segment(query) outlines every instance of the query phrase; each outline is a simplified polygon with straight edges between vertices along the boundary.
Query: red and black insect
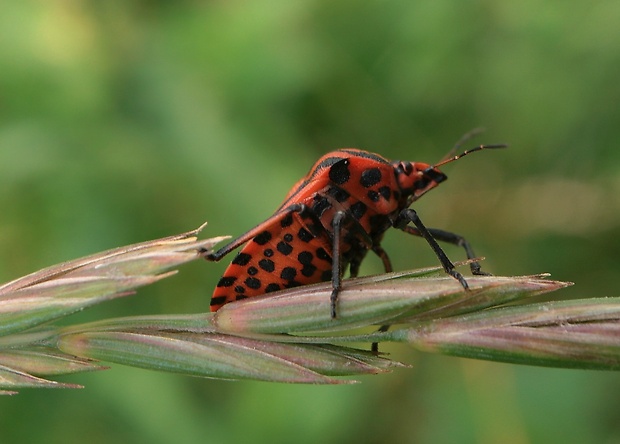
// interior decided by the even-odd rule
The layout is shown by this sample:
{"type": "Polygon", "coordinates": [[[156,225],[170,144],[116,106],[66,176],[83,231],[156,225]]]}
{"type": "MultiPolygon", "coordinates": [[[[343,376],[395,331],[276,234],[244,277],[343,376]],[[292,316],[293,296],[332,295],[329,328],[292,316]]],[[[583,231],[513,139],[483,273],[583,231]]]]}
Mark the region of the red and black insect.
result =
{"type": "MultiPolygon", "coordinates": [[[[390,260],[381,246],[381,241],[387,229],[394,227],[410,234],[423,237],[434,251],[447,274],[455,278],[467,290],[468,285],[436,241],[443,241],[463,247],[469,259],[476,258],[470,244],[461,236],[450,232],[426,227],[410,205],[431,189],[448,178],[438,167],[473,152],[485,149],[506,147],[504,145],[482,145],[447,159],[435,165],[404,161],[389,161],[379,155],[357,149],[342,149],[326,154],[317,161],[308,174],[293,187],[282,204],[271,217],[219,250],[206,256],[210,260],[217,261],[241,245],[246,244],[233,260],[218,283],[211,300],[211,311],[215,311],[227,303],[291,287],[331,280],[333,288],[331,299],[331,317],[337,317],[336,303],[344,271],[348,265],[352,277],[357,275],[362,261],[370,249],[381,258],[386,272],[392,271],[390,260]]],[[[479,263],[474,261],[470,265],[473,274],[487,274],[482,272],[479,263]]]]}

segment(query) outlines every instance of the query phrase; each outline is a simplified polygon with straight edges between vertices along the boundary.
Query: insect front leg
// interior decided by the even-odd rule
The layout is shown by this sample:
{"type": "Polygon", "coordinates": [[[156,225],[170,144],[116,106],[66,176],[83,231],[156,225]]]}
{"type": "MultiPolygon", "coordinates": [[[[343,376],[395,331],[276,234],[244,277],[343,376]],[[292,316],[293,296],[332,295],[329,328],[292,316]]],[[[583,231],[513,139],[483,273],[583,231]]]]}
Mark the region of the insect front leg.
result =
{"type": "Polygon", "coordinates": [[[422,222],[416,212],[412,209],[404,209],[399,215],[394,223],[394,227],[398,228],[406,232],[418,235],[424,238],[437,256],[446,273],[458,280],[465,290],[469,290],[469,286],[463,276],[456,270],[454,265],[441,248],[431,233],[422,222]],[[414,233],[407,228],[409,222],[413,223],[416,228],[416,232],[414,233]]]}
{"type": "MultiPolygon", "coordinates": [[[[428,228],[428,231],[432,236],[436,240],[452,244],[464,248],[468,259],[475,259],[476,256],[469,242],[463,237],[457,234],[443,230],[434,228],[428,228]]],[[[491,275],[489,273],[482,271],[479,262],[475,261],[470,263],[470,268],[473,275],[491,275]]],[[[410,234],[418,236],[422,236],[418,229],[410,226],[405,226],[402,230],[410,234]]]]}

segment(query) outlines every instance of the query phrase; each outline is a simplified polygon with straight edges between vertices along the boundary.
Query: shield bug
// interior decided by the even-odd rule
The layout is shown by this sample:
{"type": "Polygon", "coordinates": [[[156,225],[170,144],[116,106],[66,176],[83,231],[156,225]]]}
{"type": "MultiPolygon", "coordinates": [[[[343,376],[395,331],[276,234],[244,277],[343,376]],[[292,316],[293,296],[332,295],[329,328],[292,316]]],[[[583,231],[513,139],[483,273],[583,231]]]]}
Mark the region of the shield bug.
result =
{"type": "MultiPolygon", "coordinates": [[[[293,186],[284,201],[271,217],[217,251],[206,255],[207,260],[218,261],[241,245],[246,244],[235,257],[216,286],[211,301],[211,310],[215,311],[227,303],[287,288],[324,281],[332,281],[331,316],[335,318],[337,314],[337,299],[344,271],[348,266],[352,277],[357,276],[362,260],[370,250],[382,260],[386,272],[392,271],[391,261],[380,244],[385,232],[391,228],[397,228],[407,233],[424,238],[436,255],[445,271],[468,290],[467,281],[457,270],[437,242],[442,241],[463,247],[469,259],[474,259],[475,255],[469,243],[461,236],[447,231],[425,227],[411,204],[448,178],[439,167],[476,151],[506,147],[505,145],[481,145],[448,158],[434,165],[407,161],[390,161],[377,154],[358,149],[342,149],[328,153],[317,161],[306,176],[293,186]]],[[[473,274],[485,274],[477,261],[471,261],[470,266],[473,274]]]]}

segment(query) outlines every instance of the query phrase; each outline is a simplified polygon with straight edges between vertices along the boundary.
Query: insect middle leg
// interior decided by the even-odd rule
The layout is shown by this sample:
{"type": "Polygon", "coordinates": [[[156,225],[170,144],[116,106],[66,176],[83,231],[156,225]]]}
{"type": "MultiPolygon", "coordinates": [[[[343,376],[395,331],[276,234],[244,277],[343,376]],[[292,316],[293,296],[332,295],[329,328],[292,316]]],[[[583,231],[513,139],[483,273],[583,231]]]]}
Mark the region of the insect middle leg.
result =
{"type": "MultiPolygon", "coordinates": [[[[332,235],[332,292],[330,297],[331,315],[332,319],[337,318],[337,311],[336,309],[338,294],[341,290],[343,273],[342,247],[344,240],[342,234],[345,224],[350,235],[368,249],[375,249],[371,238],[355,218],[346,212],[342,211],[336,212],[332,221],[333,234],[332,235]]],[[[352,259],[350,266],[350,271],[352,278],[357,275],[363,255],[352,259]]],[[[390,259],[384,254],[388,264],[390,259]]]]}

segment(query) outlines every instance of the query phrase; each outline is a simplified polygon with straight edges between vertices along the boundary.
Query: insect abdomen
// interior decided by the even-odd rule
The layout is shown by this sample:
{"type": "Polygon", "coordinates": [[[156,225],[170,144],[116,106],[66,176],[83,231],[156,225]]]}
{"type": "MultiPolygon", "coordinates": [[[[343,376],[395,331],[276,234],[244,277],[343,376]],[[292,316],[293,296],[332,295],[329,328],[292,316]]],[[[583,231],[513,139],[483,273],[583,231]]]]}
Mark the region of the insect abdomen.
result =
{"type": "Polygon", "coordinates": [[[266,227],[264,231],[246,244],[233,260],[216,286],[211,302],[211,311],[215,311],[226,303],[287,288],[331,280],[332,255],[325,246],[330,244],[329,237],[323,227],[311,224],[297,213],[292,213],[274,227],[266,227]]]}

